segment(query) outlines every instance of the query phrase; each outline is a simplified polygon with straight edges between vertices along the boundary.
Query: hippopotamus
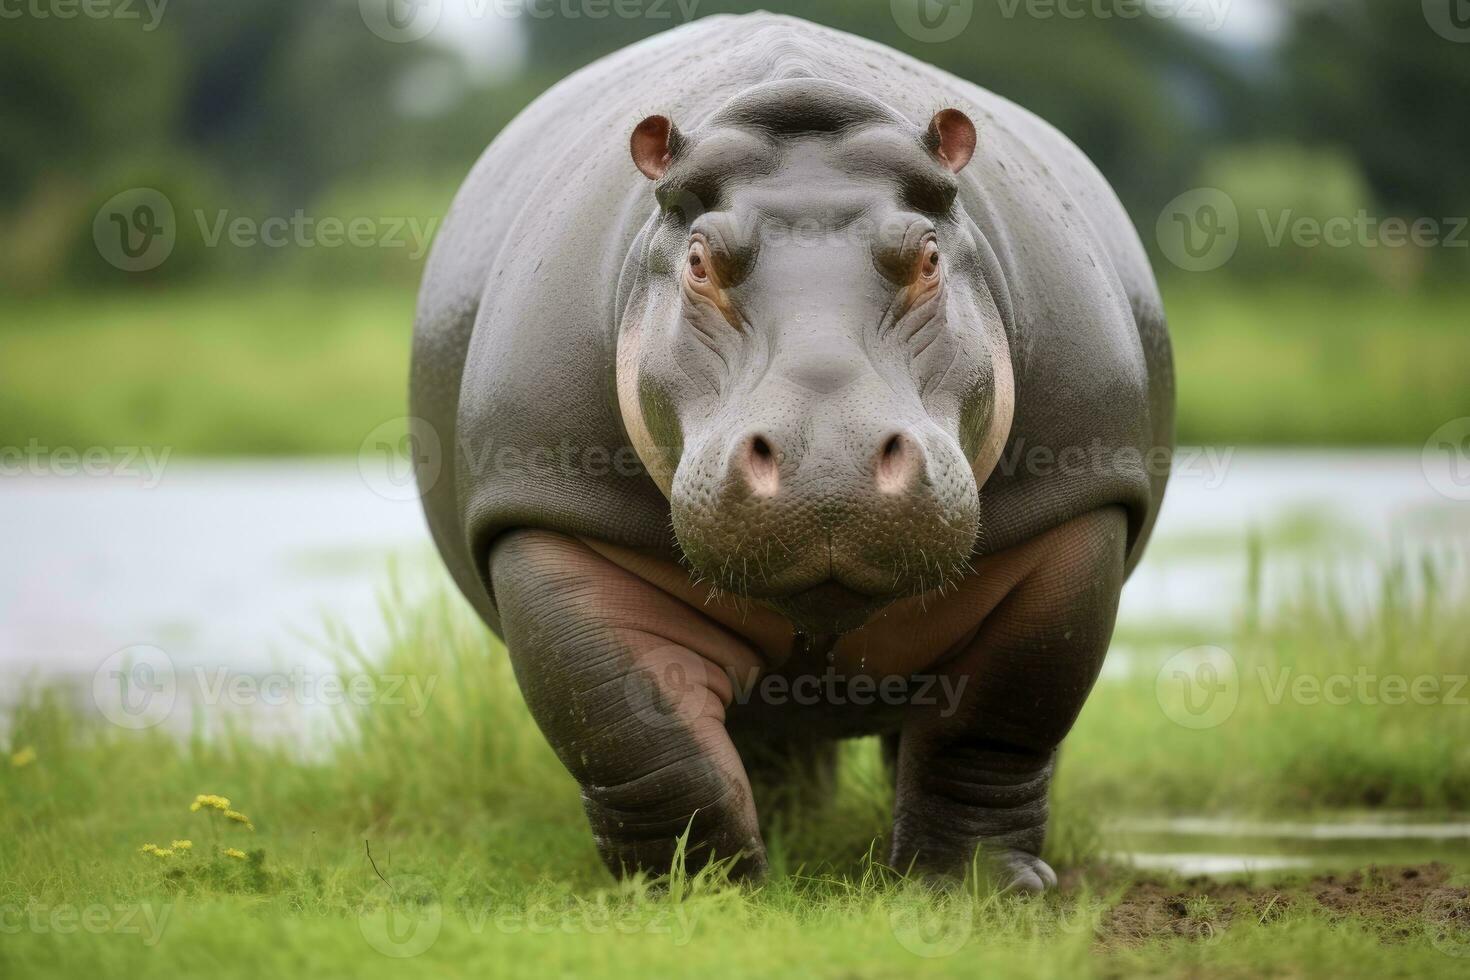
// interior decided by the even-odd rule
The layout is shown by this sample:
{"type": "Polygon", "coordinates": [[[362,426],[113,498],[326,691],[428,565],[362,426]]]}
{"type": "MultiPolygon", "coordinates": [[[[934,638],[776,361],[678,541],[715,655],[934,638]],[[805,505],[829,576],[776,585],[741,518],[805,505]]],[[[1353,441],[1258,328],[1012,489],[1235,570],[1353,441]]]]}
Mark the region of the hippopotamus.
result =
{"type": "Polygon", "coordinates": [[[1164,494],[1173,439],[1173,367],[1162,305],[1145,250],[1115,194],[1084,154],[1049,124],[1004,98],[877,43],[781,15],[699,19],[606,56],[555,85],[499,132],[458,191],[426,265],[416,316],[410,391],[420,490],[433,538],[459,588],[504,644],[531,716],[577,783],[600,856],[616,875],[722,862],[737,879],[758,879],[768,870],[761,818],[799,820],[831,786],[839,739],[877,735],[894,787],[890,866],[939,882],[983,868],[1007,888],[1037,892],[1057,880],[1042,856],[1054,759],[1102,667],[1124,582],[1142,554],[1164,494]]]}

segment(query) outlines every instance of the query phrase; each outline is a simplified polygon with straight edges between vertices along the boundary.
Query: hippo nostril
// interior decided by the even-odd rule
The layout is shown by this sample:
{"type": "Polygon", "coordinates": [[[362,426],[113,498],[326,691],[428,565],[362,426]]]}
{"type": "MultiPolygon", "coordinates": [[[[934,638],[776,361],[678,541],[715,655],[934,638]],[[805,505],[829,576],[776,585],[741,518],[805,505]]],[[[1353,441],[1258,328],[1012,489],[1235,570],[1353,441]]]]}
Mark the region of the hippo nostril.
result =
{"type": "Polygon", "coordinates": [[[747,440],[739,457],[746,481],[752,491],[761,496],[772,496],[779,490],[779,463],[776,452],[768,439],[762,435],[756,434],[747,440]]]}
{"type": "Polygon", "coordinates": [[[880,492],[895,493],[906,491],[911,486],[921,463],[921,451],[910,437],[901,432],[893,434],[884,441],[878,455],[875,468],[875,482],[880,492]]]}

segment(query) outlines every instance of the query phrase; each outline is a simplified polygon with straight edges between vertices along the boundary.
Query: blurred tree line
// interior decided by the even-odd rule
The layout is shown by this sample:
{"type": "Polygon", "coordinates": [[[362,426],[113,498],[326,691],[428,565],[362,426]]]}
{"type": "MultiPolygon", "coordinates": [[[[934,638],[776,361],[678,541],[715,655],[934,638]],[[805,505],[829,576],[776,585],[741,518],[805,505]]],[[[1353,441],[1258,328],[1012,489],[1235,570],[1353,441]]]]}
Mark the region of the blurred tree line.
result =
{"type": "MultiPolygon", "coordinates": [[[[443,43],[445,25],[423,42],[393,44],[366,28],[357,0],[171,0],[151,27],[142,0],[91,0],[118,16],[55,16],[64,0],[29,0],[0,22],[0,220],[6,224],[0,281],[33,292],[64,282],[148,282],[301,262],[300,249],[207,249],[195,213],[255,217],[307,213],[433,219],[444,212],[457,182],[500,127],[553,81],[598,56],[678,23],[678,17],[567,16],[555,12],[571,0],[537,0],[544,16],[513,18],[524,49],[513,70],[485,72],[461,45],[443,43]],[[178,211],[179,240],[168,263],[146,276],[126,276],[102,261],[92,242],[92,220],[101,204],[123,189],[143,186],[163,191],[178,211]]],[[[1083,148],[1113,183],[1151,247],[1153,222],[1166,202],[1194,186],[1220,186],[1242,206],[1242,254],[1229,268],[1240,274],[1378,275],[1409,282],[1422,275],[1420,258],[1385,263],[1371,254],[1264,248],[1252,216],[1257,209],[1323,218],[1359,213],[1442,219],[1470,213],[1470,135],[1463,109],[1470,101],[1470,49],[1431,30],[1418,3],[1401,0],[1284,1],[1285,28],[1278,42],[1233,45],[1167,17],[1026,16],[1026,1],[975,0],[969,27],[948,42],[922,43],[901,31],[886,0],[697,0],[696,15],[774,8],[882,41],[1001,93],[1049,119],[1083,148]]],[[[375,249],[318,250],[310,258],[313,275],[416,278],[417,258],[375,249]]],[[[497,0],[441,0],[497,16],[497,0]]],[[[1437,250],[1461,274],[1466,253],[1437,250]]]]}

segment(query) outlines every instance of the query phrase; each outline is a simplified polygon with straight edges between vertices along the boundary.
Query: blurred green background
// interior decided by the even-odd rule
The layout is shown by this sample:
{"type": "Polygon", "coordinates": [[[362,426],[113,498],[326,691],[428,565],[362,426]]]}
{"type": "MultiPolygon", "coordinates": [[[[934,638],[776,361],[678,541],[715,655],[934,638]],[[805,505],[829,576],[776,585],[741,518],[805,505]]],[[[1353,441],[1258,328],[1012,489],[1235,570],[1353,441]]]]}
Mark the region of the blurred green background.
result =
{"type": "Polygon", "coordinates": [[[378,424],[404,414],[408,345],[423,247],[472,161],[516,111],[577,66],[694,15],[773,8],[874,38],[984,85],[1039,113],[1079,143],[1112,182],[1156,260],[1177,350],[1182,443],[1419,444],[1445,420],[1470,413],[1470,235],[1461,216],[1470,215],[1470,43],[1415,2],[1378,0],[1296,3],[1267,0],[1058,0],[770,0],[762,5],[713,0],[534,0],[527,11],[511,0],[368,0],[98,3],[102,16],[59,16],[60,4],[20,7],[0,25],[0,377],[0,446],[165,446],[191,454],[352,453],[378,424]],[[143,212],[149,229],[167,222],[174,242],[163,260],[118,254],[121,226],[161,196],[173,216],[143,212]],[[1234,249],[1201,255],[1170,239],[1181,206],[1201,234],[1223,227],[1234,249]],[[919,3],[931,17],[968,16],[954,36],[922,41],[911,25],[919,3]],[[411,39],[382,14],[436,17],[427,35],[411,39]],[[1201,210],[1201,187],[1222,191],[1234,215],[1201,210]],[[263,240],[229,231],[239,221],[263,240]],[[357,222],[357,241],[336,242],[357,222]]]}

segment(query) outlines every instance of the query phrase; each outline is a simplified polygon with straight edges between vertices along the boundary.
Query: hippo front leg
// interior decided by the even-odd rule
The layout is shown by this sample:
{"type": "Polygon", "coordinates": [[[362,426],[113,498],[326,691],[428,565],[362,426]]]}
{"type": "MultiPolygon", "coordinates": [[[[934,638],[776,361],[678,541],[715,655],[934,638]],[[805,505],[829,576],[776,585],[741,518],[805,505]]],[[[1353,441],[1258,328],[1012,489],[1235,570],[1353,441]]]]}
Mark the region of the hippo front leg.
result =
{"type": "Polygon", "coordinates": [[[961,876],[978,848],[986,867],[1004,888],[1036,892],[1055,884],[1056,876],[1040,857],[1048,815],[1048,793],[1056,749],[1072,726],[1098,674],[1110,640],[1124,574],[1126,523],[1122,510],[1111,508],[1076,519],[1004,556],[1016,583],[961,653],[944,666],[945,690],[962,690],[956,699],[915,707],[903,726],[898,749],[898,771],[892,863],[895,867],[938,876],[961,876]]]}
{"type": "Polygon", "coordinates": [[[749,669],[756,661],[749,648],[691,607],[607,560],[576,539],[539,531],[516,531],[498,540],[490,559],[494,592],[515,674],[537,724],[582,789],[583,801],[602,859],[615,874],[669,871],[678,837],[691,829],[685,866],[692,872],[712,859],[738,856],[735,877],[758,877],[765,871],[765,855],[746,771],[724,727],[725,710],[733,695],[729,668],[749,669]]]}

